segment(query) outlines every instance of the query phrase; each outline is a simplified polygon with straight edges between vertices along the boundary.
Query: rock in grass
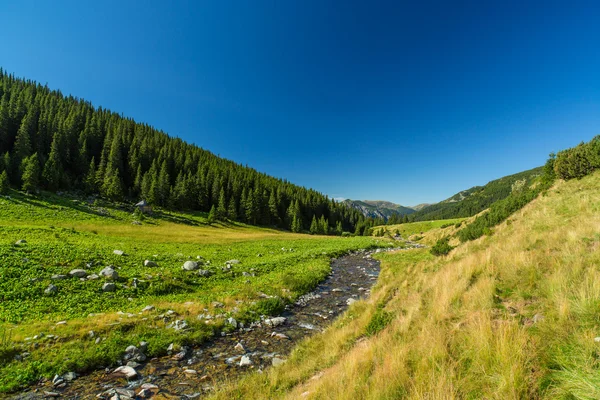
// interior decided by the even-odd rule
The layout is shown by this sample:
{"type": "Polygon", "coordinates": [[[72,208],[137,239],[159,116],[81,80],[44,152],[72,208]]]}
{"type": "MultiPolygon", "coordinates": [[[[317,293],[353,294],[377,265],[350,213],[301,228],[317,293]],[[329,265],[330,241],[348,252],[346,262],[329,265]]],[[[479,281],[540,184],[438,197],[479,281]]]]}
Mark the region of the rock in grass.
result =
{"type": "Polygon", "coordinates": [[[102,288],[103,292],[113,292],[116,290],[116,286],[114,283],[110,282],[107,282],[103,284],[102,288]]]}
{"type": "Polygon", "coordinates": [[[113,254],[120,256],[124,256],[126,255],[124,251],[120,250],[115,250],[114,249],[113,254]]]}
{"type": "Polygon", "coordinates": [[[53,280],[63,280],[67,278],[67,276],[66,275],[58,274],[54,274],[56,275],[52,275],[51,278],[53,280]]]}
{"type": "Polygon", "coordinates": [[[58,292],[58,288],[54,285],[50,284],[45,290],[44,293],[48,295],[53,295],[57,293],[58,292]]]}
{"type": "Polygon", "coordinates": [[[177,331],[184,330],[188,328],[189,327],[188,323],[184,320],[176,320],[174,323],[169,325],[168,328],[171,328],[177,331]]]}
{"type": "Polygon", "coordinates": [[[286,361],[286,360],[276,357],[275,356],[272,360],[272,366],[275,367],[276,367],[285,363],[286,361]]]}
{"type": "Polygon", "coordinates": [[[249,356],[243,355],[245,356],[242,356],[239,364],[241,367],[248,366],[252,365],[253,364],[249,356]]]}
{"type": "Polygon", "coordinates": [[[241,260],[234,259],[232,260],[226,261],[225,264],[234,265],[242,263],[239,261],[241,260]]]}
{"type": "Polygon", "coordinates": [[[22,245],[27,243],[27,241],[23,239],[19,240],[18,239],[15,243],[15,245],[22,245]]]}
{"type": "Polygon", "coordinates": [[[80,278],[84,278],[88,275],[86,271],[82,269],[74,269],[69,272],[69,275],[72,277],[80,278]]]}
{"type": "Polygon", "coordinates": [[[149,305],[145,307],[142,310],[142,312],[149,312],[154,310],[156,308],[152,305],[149,305]]]}
{"type": "Polygon", "coordinates": [[[202,269],[197,272],[198,276],[203,277],[208,277],[212,275],[212,272],[208,270],[202,270],[202,269]]]}
{"type": "Polygon", "coordinates": [[[158,265],[155,261],[149,260],[145,260],[144,262],[144,266],[147,267],[158,267],[158,265]]]}
{"type": "Polygon", "coordinates": [[[231,317],[227,319],[226,323],[234,328],[237,328],[238,326],[238,324],[236,320],[232,317],[231,317]]]}
{"type": "Polygon", "coordinates": [[[183,264],[182,269],[188,271],[192,271],[198,269],[198,263],[194,261],[187,261],[183,264]]]}
{"type": "Polygon", "coordinates": [[[113,280],[117,280],[119,277],[118,273],[114,268],[113,266],[106,266],[100,273],[100,275],[113,280]]]}
{"type": "Polygon", "coordinates": [[[122,366],[120,367],[119,367],[113,371],[113,374],[126,377],[128,379],[132,379],[138,376],[137,372],[134,368],[127,366],[122,366]]]}

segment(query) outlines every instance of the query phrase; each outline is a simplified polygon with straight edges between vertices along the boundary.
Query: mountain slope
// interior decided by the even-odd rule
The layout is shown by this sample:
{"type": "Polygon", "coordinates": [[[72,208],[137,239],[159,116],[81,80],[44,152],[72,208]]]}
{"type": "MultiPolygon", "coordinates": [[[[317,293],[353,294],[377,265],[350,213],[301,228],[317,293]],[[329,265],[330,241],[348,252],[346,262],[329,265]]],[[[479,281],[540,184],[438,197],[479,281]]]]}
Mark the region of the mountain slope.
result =
{"type": "Polygon", "coordinates": [[[265,225],[292,228],[297,232],[308,229],[313,217],[325,217],[332,229],[351,231],[365,218],[359,212],[332,201],[322,194],[261,173],[255,170],[216,156],[210,152],[172,137],[146,124],[139,123],[75,97],[67,96],[31,81],[20,79],[6,73],[0,67],[0,171],[14,188],[32,192],[42,189],[53,192],[78,190],[91,194],[97,193],[114,201],[144,199],[154,205],[176,210],[211,211],[220,220],[228,219],[256,225],[265,225]]]}
{"type": "Polygon", "coordinates": [[[376,218],[382,218],[385,220],[394,215],[408,215],[414,213],[414,209],[393,203],[392,202],[375,200],[376,201],[368,200],[361,201],[359,200],[353,200],[347,199],[343,203],[361,212],[365,217],[376,218]]]}
{"type": "Polygon", "coordinates": [[[411,220],[416,221],[470,217],[488,208],[491,204],[508,196],[517,187],[527,186],[532,183],[535,178],[542,174],[543,168],[540,167],[507,176],[491,181],[484,186],[476,186],[458,193],[447,199],[435,204],[425,207],[411,215],[411,220]]]}
{"type": "MultiPolygon", "coordinates": [[[[355,303],[346,315],[321,335],[315,335],[294,352],[284,366],[249,377],[234,387],[221,389],[214,397],[224,399],[234,394],[238,397],[327,399],[386,398],[492,398],[590,399],[600,397],[600,381],[595,360],[599,348],[595,339],[600,331],[597,309],[600,302],[600,251],[600,235],[597,228],[600,224],[600,172],[578,180],[560,181],[545,195],[539,197],[496,228],[492,235],[461,245],[446,257],[434,257],[426,250],[415,250],[379,255],[382,265],[380,280],[369,299],[355,303]]],[[[431,244],[445,233],[439,229],[425,234],[424,241],[431,244]]]]}

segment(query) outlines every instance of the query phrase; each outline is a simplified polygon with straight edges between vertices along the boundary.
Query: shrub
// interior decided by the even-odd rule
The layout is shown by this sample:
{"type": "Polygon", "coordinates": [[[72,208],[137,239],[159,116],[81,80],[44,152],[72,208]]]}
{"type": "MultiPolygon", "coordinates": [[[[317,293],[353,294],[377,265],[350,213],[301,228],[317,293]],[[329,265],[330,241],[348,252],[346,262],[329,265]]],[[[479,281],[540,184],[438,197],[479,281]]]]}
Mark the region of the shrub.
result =
{"type": "Polygon", "coordinates": [[[447,255],[454,247],[450,245],[449,244],[449,238],[447,237],[437,241],[435,245],[430,249],[430,253],[436,256],[438,256],[447,255]]]}
{"type": "Polygon", "coordinates": [[[372,336],[383,330],[391,321],[393,317],[392,313],[385,310],[379,307],[369,322],[366,327],[366,336],[372,336]]]}

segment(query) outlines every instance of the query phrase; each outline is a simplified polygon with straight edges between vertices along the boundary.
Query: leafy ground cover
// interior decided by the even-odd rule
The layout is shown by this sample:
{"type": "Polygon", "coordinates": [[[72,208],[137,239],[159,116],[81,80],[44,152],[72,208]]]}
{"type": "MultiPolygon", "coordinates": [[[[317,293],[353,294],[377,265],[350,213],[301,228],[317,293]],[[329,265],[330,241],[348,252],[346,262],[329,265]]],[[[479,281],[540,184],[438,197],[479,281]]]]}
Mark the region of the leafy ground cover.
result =
{"type": "Polygon", "coordinates": [[[206,215],[160,212],[141,220],[125,205],[114,206],[96,199],[80,199],[72,196],[44,194],[41,198],[12,192],[10,196],[0,198],[0,336],[6,338],[0,345],[0,391],[10,391],[45,376],[72,371],[80,372],[110,364],[120,358],[128,345],[147,341],[149,357],[164,353],[169,344],[199,343],[225,327],[223,320],[230,315],[248,319],[267,313],[274,313],[285,303],[310,290],[329,273],[329,258],[354,249],[388,245],[385,240],[365,237],[332,237],[303,235],[237,224],[206,224],[206,215]],[[223,302],[222,319],[208,325],[196,319],[198,314],[216,309],[213,302],[223,302]],[[197,271],[184,271],[181,266],[187,261],[199,262],[201,270],[208,271],[209,276],[200,276],[197,271]],[[181,332],[167,327],[176,319],[184,320],[192,329],[181,332]],[[89,276],[98,274],[98,279],[81,279],[68,276],[73,269],[83,269],[89,276]],[[99,274],[108,265],[114,266],[119,278],[111,280],[99,274]],[[103,292],[104,283],[115,283],[115,292],[103,292]],[[154,310],[142,312],[150,304],[154,310]],[[47,292],[51,284],[57,289],[47,292]]]}

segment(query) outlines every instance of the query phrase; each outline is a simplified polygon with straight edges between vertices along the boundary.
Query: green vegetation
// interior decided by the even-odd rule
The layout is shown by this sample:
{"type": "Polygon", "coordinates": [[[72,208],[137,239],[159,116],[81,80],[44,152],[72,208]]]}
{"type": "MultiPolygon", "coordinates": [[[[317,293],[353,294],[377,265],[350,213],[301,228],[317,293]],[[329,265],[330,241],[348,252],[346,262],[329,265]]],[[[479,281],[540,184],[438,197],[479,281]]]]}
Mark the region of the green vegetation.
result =
{"type": "Polygon", "coordinates": [[[76,190],[91,194],[99,194],[105,198],[115,201],[144,199],[153,205],[175,210],[187,210],[208,212],[214,207],[214,220],[228,220],[263,226],[274,226],[300,232],[307,230],[313,217],[326,220],[328,232],[337,233],[336,225],[341,224],[344,231],[353,232],[365,219],[360,212],[336,202],[317,192],[260,173],[252,169],[218,157],[209,152],[143,124],[101,108],[94,108],[89,102],[51,90],[47,87],[9,75],[0,68],[0,175],[0,189],[4,189],[7,181],[14,188],[33,193],[41,189],[49,191],[76,190]]]}
{"type": "Polygon", "coordinates": [[[355,249],[376,246],[375,239],[364,237],[338,238],[292,234],[235,223],[214,222],[210,227],[207,213],[179,213],[158,209],[141,221],[130,206],[96,199],[46,193],[35,197],[11,190],[10,197],[0,197],[0,352],[0,392],[12,391],[43,376],[51,378],[54,374],[70,371],[84,371],[112,364],[121,357],[125,348],[142,340],[149,343],[149,356],[164,354],[169,344],[199,343],[224,327],[223,319],[217,319],[213,325],[195,318],[215,301],[223,302],[226,306],[219,312],[246,321],[257,318],[262,314],[277,314],[287,302],[312,289],[329,274],[329,258],[355,249]],[[119,278],[80,279],[68,276],[73,269],[84,269],[89,275],[98,273],[108,265],[114,266],[119,278]],[[201,270],[209,271],[210,277],[182,269],[183,263],[190,260],[199,262],[201,270]],[[175,319],[184,319],[192,329],[183,333],[167,327],[175,319]],[[117,284],[115,292],[102,292],[105,281],[117,284]],[[14,355],[27,351],[30,355],[21,361],[13,360],[14,355]],[[169,310],[175,311],[173,319],[157,318],[169,310]],[[240,260],[227,269],[226,260],[240,260]],[[141,312],[148,304],[155,307],[153,311],[141,312]],[[263,293],[275,297],[263,300],[263,293]],[[125,255],[114,254],[114,250],[121,250],[125,255]],[[57,291],[46,291],[53,284],[57,291]],[[25,340],[38,335],[37,340],[25,340]]]}
{"type": "Polygon", "coordinates": [[[413,235],[422,233],[427,232],[433,229],[439,228],[443,229],[462,222],[466,219],[464,218],[454,218],[456,219],[442,220],[426,221],[407,223],[403,223],[403,224],[386,226],[382,228],[389,232],[398,232],[402,237],[407,238],[413,235]]]}
{"type": "Polygon", "coordinates": [[[484,186],[477,186],[461,192],[448,199],[436,204],[430,205],[409,216],[410,221],[420,221],[446,219],[473,216],[488,208],[494,203],[509,196],[513,192],[517,191],[522,187],[529,187],[542,173],[544,168],[540,167],[495,180],[490,182],[484,186]]]}
{"type": "MultiPolygon", "coordinates": [[[[377,255],[382,262],[381,276],[369,299],[355,303],[348,312],[321,335],[314,336],[301,343],[283,366],[248,376],[218,390],[213,399],[244,398],[331,399],[388,398],[422,399],[426,398],[553,399],[594,399],[600,396],[597,359],[600,327],[598,308],[600,301],[600,233],[600,172],[575,180],[555,182],[554,187],[510,217],[511,223],[502,223],[496,227],[494,235],[461,244],[447,257],[434,257],[425,248],[377,255]]],[[[430,241],[445,233],[441,228],[424,233],[424,240],[430,241]]]]}
{"type": "Polygon", "coordinates": [[[600,136],[596,136],[589,143],[582,143],[575,147],[561,151],[557,155],[551,154],[549,165],[554,171],[557,177],[563,179],[567,180],[575,178],[581,178],[600,168],[600,136]]]}
{"type": "Polygon", "coordinates": [[[430,253],[436,256],[440,256],[450,254],[448,253],[454,249],[454,247],[449,244],[450,237],[445,237],[445,238],[438,240],[435,244],[430,250],[430,253]]]}

